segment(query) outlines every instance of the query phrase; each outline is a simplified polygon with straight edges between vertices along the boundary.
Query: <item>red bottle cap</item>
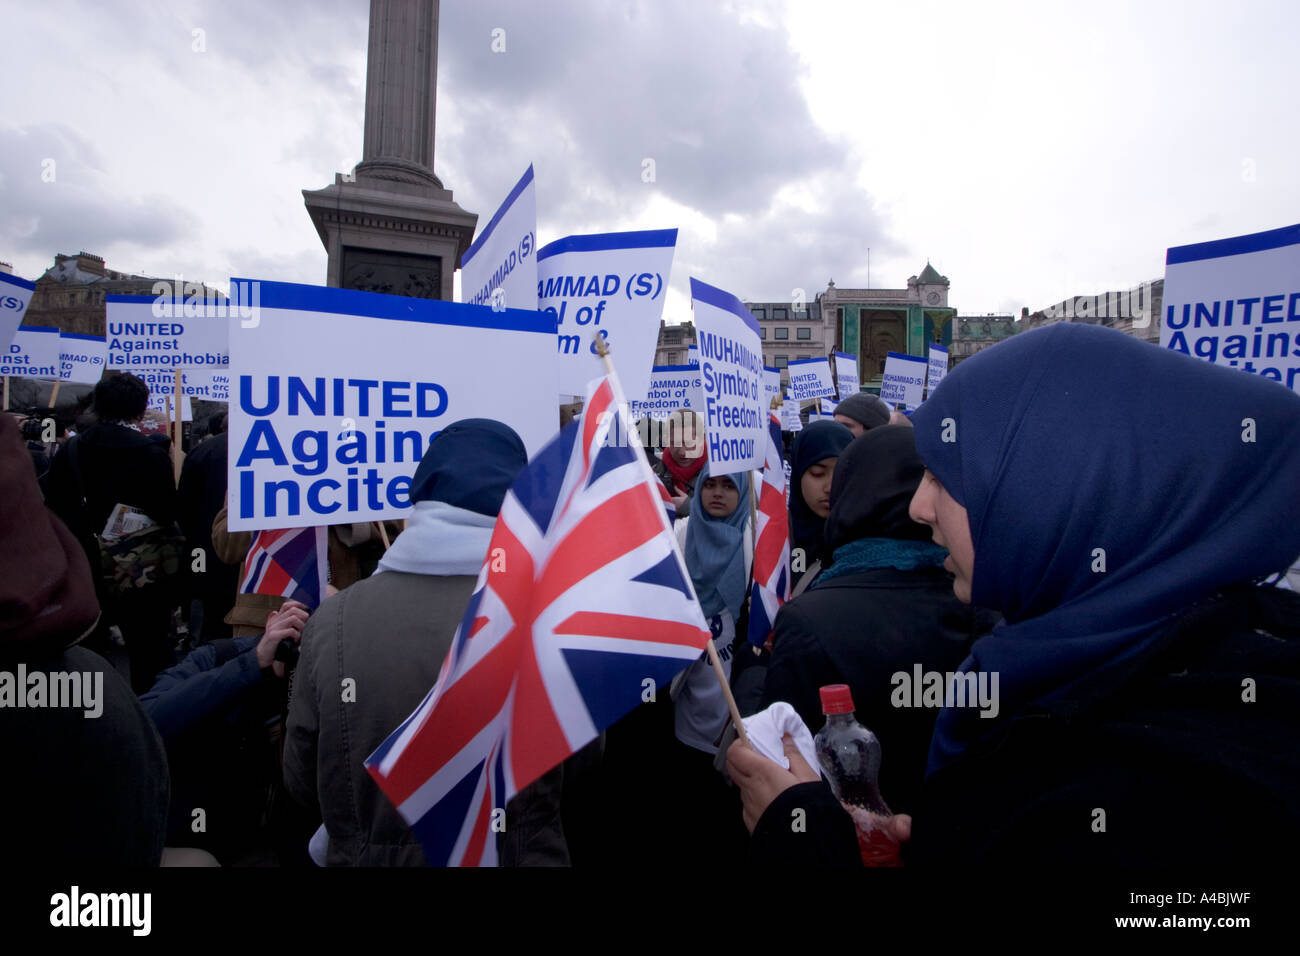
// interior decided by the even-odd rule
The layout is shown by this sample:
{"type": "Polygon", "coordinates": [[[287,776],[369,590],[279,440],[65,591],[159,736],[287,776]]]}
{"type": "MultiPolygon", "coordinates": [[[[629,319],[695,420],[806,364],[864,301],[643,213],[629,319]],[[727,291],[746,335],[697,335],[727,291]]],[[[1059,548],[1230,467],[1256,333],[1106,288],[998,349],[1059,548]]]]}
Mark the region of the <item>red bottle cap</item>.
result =
{"type": "Polygon", "coordinates": [[[821,687],[819,691],[823,712],[828,715],[833,715],[853,713],[855,709],[850,688],[847,684],[835,684],[821,687]]]}

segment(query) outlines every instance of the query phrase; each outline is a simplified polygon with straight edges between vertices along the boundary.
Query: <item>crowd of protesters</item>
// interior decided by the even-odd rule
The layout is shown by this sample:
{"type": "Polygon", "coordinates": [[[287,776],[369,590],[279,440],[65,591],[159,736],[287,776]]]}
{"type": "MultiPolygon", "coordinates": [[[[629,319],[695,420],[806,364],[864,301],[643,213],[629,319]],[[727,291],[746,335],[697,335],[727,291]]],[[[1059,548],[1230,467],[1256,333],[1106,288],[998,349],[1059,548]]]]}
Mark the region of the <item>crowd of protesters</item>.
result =
{"type": "MultiPolygon", "coordinates": [[[[960,364],[910,419],[866,392],[844,397],[831,420],[812,420],[789,445],[788,518],[792,590],[764,647],[747,639],[758,472],[713,473],[701,416],[684,409],[642,431],[654,474],[675,506],[677,542],[742,717],[785,702],[814,734],[824,722],[819,688],[844,683],[884,752],[879,783],[906,866],[1257,864],[1300,837],[1300,599],[1291,570],[1300,556],[1300,396],[1266,379],[1202,363],[1101,328],[1062,324],[1020,335],[960,364]],[[996,708],[899,706],[896,675],[976,671],[998,676],[996,708]]],[[[16,857],[57,863],[333,866],[425,864],[421,843],[361,765],[433,687],[473,591],[505,493],[527,461],[522,440],[502,422],[467,418],[441,430],[412,475],[408,521],[331,527],[329,594],[316,610],[277,597],[237,593],[252,535],[226,529],[227,435],[220,415],[176,475],[167,438],[141,432],[149,390],[136,376],[112,373],[95,387],[92,415],[60,425],[57,449],[38,451],[13,416],[0,416],[0,670],[94,673],[104,684],[102,720],[59,709],[0,708],[0,727],[34,788],[6,788],[6,818],[23,820],[16,857]],[[147,576],[125,588],[106,571],[104,530],[125,507],[162,532],[147,576]]],[[[861,866],[853,822],[789,737],[784,766],[737,741],[726,694],[704,656],[595,740],[515,796],[497,838],[503,865],[625,866],[653,857],[702,866],[744,863],[861,866]]]]}

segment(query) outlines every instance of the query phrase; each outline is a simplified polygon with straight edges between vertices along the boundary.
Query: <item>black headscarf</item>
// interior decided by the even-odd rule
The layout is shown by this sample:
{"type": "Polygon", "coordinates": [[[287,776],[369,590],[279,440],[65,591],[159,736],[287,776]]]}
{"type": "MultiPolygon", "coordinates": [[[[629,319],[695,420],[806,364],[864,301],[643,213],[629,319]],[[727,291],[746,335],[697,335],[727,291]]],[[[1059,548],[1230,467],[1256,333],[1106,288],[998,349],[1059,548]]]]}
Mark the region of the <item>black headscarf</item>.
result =
{"type": "Polygon", "coordinates": [[[792,550],[802,548],[810,561],[821,555],[823,532],[826,519],[818,517],[808,506],[803,497],[801,483],[805,471],[813,465],[827,458],[840,456],[853,440],[852,434],[847,427],[838,422],[822,420],[811,423],[796,434],[791,455],[790,520],[792,550]]]}
{"type": "Polygon", "coordinates": [[[882,538],[929,541],[932,536],[930,527],[913,522],[908,513],[911,500],[923,476],[924,466],[916,450],[913,428],[906,425],[886,425],[872,429],[852,441],[841,455],[834,473],[831,491],[831,511],[825,525],[825,550],[827,557],[844,544],[864,538],[882,538]]]}

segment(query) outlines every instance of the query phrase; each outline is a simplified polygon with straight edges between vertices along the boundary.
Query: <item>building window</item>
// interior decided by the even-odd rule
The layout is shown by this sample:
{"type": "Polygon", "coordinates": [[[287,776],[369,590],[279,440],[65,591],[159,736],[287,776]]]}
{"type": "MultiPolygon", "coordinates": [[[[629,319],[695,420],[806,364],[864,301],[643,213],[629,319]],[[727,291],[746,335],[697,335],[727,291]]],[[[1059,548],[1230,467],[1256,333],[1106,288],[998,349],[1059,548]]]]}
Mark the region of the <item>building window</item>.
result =
{"type": "Polygon", "coordinates": [[[774,362],[776,368],[786,368],[788,365],[788,355],[774,355],[774,362]]]}
{"type": "Polygon", "coordinates": [[[797,340],[811,340],[811,328],[805,327],[801,327],[796,330],[797,332],[797,340]]]}
{"type": "Polygon", "coordinates": [[[762,308],[755,308],[751,310],[754,316],[759,319],[763,319],[765,316],[765,310],[762,308]]]}
{"type": "Polygon", "coordinates": [[[773,319],[784,319],[788,318],[788,313],[786,308],[773,308],[773,319]]]}
{"type": "Polygon", "coordinates": [[[759,329],[760,335],[760,339],[764,340],[767,338],[766,333],[766,326],[760,326],[759,329]]]}
{"type": "Polygon", "coordinates": [[[788,335],[789,329],[786,327],[778,327],[774,329],[774,339],[782,341],[788,340],[788,335]]]}

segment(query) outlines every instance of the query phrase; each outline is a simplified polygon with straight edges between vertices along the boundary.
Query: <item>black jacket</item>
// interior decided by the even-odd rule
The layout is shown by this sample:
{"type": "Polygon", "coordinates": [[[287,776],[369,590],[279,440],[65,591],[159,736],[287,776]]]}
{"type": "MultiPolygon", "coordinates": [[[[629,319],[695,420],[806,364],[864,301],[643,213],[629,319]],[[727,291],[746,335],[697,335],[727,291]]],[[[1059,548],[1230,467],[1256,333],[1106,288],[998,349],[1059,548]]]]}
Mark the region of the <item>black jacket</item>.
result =
{"type": "MultiPolygon", "coordinates": [[[[1097,672],[1058,702],[998,722],[990,734],[926,781],[905,855],[907,866],[1014,869],[1089,865],[1119,867],[1275,868],[1281,852],[1300,845],[1300,749],[1300,595],[1272,588],[1239,588],[1207,600],[1181,614],[1154,645],[1134,660],[1097,672]]],[[[851,824],[821,783],[792,787],[768,806],[750,846],[758,861],[853,865],[856,854],[851,824]],[[797,806],[819,821],[805,833],[787,834],[791,810],[797,806]]]]}
{"type": "Polygon", "coordinates": [[[114,506],[119,502],[142,510],[165,529],[171,527],[177,516],[176,490],[167,444],[153,439],[123,425],[99,422],[68,441],[77,443],[79,465],[87,502],[85,513],[80,509],[81,495],[71,467],[68,446],[62,447],[52,461],[46,487],[46,504],[80,537],[101,532],[114,506]]]}
{"type": "Polygon", "coordinates": [[[920,788],[937,710],[912,707],[899,709],[891,705],[892,675],[899,671],[912,675],[915,664],[925,671],[954,672],[967,655],[973,639],[993,626],[997,617],[959,602],[952,592],[952,576],[938,567],[907,571],[884,567],[823,581],[783,606],[777,616],[772,653],[764,685],[762,709],[780,700],[791,704],[814,735],[825,723],[818,689],[827,684],[848,683],[854,698],[857,720],[876,734],[882,745],[881,793],[895,812],[912,812],[920,788]]]}

